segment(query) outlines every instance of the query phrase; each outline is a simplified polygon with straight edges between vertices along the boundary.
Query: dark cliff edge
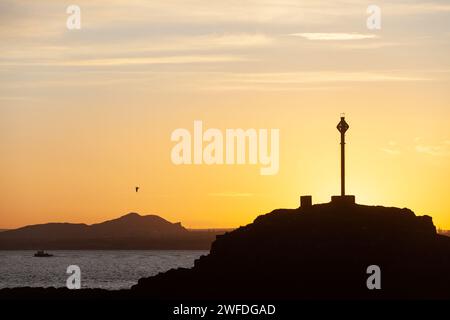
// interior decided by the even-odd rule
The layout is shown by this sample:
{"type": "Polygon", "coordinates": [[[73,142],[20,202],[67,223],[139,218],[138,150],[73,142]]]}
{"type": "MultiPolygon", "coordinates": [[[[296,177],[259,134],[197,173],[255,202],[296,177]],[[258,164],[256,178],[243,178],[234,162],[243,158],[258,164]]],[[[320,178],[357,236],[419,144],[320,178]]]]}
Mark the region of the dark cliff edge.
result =
{"type": "Polygon", "coordinates": [[[210,254],[197,260],[193,269],[176,269],[148,278],[141,279],[130,290],[114,291],[95,290],[39,289],[24,288],[0,290],[0,298],[142,298],[154,300],[171,300],[182,299],[195,300],[242,299],[263,300],[267,299],[286,300],[313,299],[450,299],[450,238],[438,234],[430,216],[417,216],[409,209],[390,208],[378,206],[342,205],[329,203],[296,209],[280,209],[258,217],[253,223],[217,237],[211,248],[210,254]],[[381,290],[369,290],[366,285],[367,269],[372,264],[381,268],[381,290]]]}

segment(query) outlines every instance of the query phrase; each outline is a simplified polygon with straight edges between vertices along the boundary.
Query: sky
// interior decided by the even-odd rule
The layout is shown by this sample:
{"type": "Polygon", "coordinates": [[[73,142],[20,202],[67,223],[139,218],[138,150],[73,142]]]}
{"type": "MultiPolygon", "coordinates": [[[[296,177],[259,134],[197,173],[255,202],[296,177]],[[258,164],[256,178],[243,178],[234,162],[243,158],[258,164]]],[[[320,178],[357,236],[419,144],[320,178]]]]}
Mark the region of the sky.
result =
{"type": "Polygon", "coordinates": [[[190,228],[236,227],[250,223],[257,216],[278,208],[298,208],[300,195],[311,194],[314,203],[329,202],[331,195],[339,194],[339,134],[336,128],[341,113],[345,112],[350,128],[347,134],[347,193],[356,195],[357,203],[411,208],[418,215],[431,215],[437,228],[450,229],[450,201],[448,185],[450,178],[450,3],[446,1],[367,1],[231,0],[227,1],[115,0],[36,1],[2,0],[0,8],[0,228],[13,228],[36,223],[57,222],[95,223],[129,213],[156,214],[190,228]],[[280,163],[277,175],[262,176],[257,165],[175,165],[171,160],[171,133],[179,127],[193,131],[194,120],[201,120],[205,128],[280,129],[280,163]],[[81,30],[68,30],[66,8],[74,3],[81,8],[81,30]],[[367,6],[375,3],[381,10],[381,30],[367,29],[367,6]]]}

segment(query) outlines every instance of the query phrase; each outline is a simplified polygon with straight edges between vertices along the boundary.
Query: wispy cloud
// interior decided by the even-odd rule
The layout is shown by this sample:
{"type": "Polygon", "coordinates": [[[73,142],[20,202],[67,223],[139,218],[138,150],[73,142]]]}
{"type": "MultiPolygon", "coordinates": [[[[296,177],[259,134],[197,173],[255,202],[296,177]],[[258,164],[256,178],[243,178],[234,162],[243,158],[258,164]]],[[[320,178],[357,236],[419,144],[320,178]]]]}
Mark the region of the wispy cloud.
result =
{"type": "Polygon", "coordinates": [[[428,145],[420,144],[415,146],[415,148],[416,152],[429,155],[432,156],[450,156],[450,143],[447,141],[445,141],[441,143],[436,145],[428,145]]]}
{"type": "Polygon", "coordinates": [[[24,43],[20,46],[3,46],[1,60],[36,59],[36,52],[39,52],[39,59],[43,60],[48,59],[59,59],[81,57],[91,57],[93,48],[95,45],[95,52],[97,57],[129,57],[127,56],[140,57],[157,53],[170,56],[182,52],[185,54],[188,52],[205,54],[205,52],[229,51],[239,49],[268,46],[274,42],[274,38],[268,35],[259,33],[213,33],[206,34],[183,36],[148,36],[143,39],[124,39],[119,45],[113,41],[109,42],[107,41],[100,43],[80,42],[75,46],[68,43],[53,44],[37,43],[33,42],[29,43],[24,43]]]}
{"type": "Polygon", "coordinates": [[[413,139],[415,144],[414,149],[416,152],[432,156],[450,156],[450,140],[445,140],[438,143],[431,144],[429,143],[424,143],[424,139],[421,137],[417,137],[413,139]]]}
{"type": "Polygon", "coordinates": [[[1,100],[8,101],[28,101],[35,100],[35,98],[28,97],[14,96],[0,96],[0,102],[1,100]]]}
{"type": "Polygon", "coordinates": [[[390,140],[392,141],[389,141],[387,146],[383,148],[381,148],[382,151],[390,155],[397,155],[401,154],[400,148],[399,147],[397,143],[397,142],[390,140]]]}
{"type": "MultiPolygon", "coordinates": [[[[441,142],[432,144],[428,143],[425,143],[423,137],[417,137],[413,139],[413,144],[412,148],[410,147],[406,148],[405,151],[409,152],[413,151],[418,153],[435,157],[450,156],[450,140],[445,140],[441,142]]],[[[396,141],[391,141],[387,142],[387,146],[380,148],[380,150],[390,155],[398,155],[402,153],[402,149],[396,141]]]]}
{"type": "Polygon", "coordinates": [[[450,12],[450,4],[446,3],[441,3],[434,1],[422,1],[416,2],[406,1],[404,2],[391,2],[383,6],[383,10],[390,15],[420,15],[429,14],[446,13],[450,12]]]}
{"type": "Polygon", "coordinates": [[[377,38],[377,36],[373,34],[348,33],[293,33],[289,36],[295,36],[304,38],[308,40],[319,41],[340,41],[357,40],[370,39],[377,38]]]}
{"type": "Polygon", "coordinates": [[[368,42],[339,42],[334,48],[342,50],[369,50],[382,49],[386,49],[403,46],[411,46],[415,45],[412,43],[408,43],[399,41],[395,42],[385,42],[379,41],[379,39],[376,40],[368,42]]]}
{"type": "MultiPolygon", "coordinates": [[[[49,65],[35,64],[46,68],[63,66],[68,67],[86,67],[83,73],[76,73],[67,78],[64,73],[58,72],[58,68],[54,68],[55,72],[48,72],[47,77],[36,81],[32,78],[19,84],[14,82],[5,84],[3,88],[16,89],[26,88],[92,86],[106,86],[126,84],[131,85],[135,88],[156,89],[161,90],[163,86],[170,87],[176,84],[177,90],[208,91],[300,91],[316,91],[345,90],[358,83],[362,84],[376,82],[406,82],[427,81],[431,79],[397,71],[375,72],[315,71],[304,71],[283,73],[231,72],[213,72],[205,70],[199,71],[195,63],[206,63],[214,60],[208,59],[179,58],[172,60],[163,59],[159,60],[148,60],[124,61],[120,60],[68,61],[61,65],[47,64],[49,65]],[[145,66],[146,62],[150,66],[157,63],[192,63],[196,70],[192,71],[155,70],[151,71],[146,68],[140,68],[125,71],[119,66],[132,64],[145,66]]],[[[244,61],[245,58],[233,57],[227,60],[222,58],[222,62],[244,61]]]]}
{"type": "Polygon", "coordinates": [[[242,61],[247,60],[241,57],[228,55],[182,55],[180,56],[143,57],[112,58],[96,59],[82,59],[55,61],[49,60],[45,61],[23,62],[0,62],[0,65],[5,66],[82,66],[92,67],[113,66],[140,65],[163,64],[182,64],[223,62],[242,61]]]}
{"type": "Polygon", "coordinates": [[[215,197],[249,197],[253,196],[253,193],[243,193],[229,192],[225,192],[223,193],[209,193],[208,196],[215,197]]]}
{"type": "Polygon", "coordinates": [[[273,73],[249,73],[231,74],[229,78],[224,78],[225,81],[259,84],[284,84],[307,83],[352,82],[367,82],[390,81],[425,81],[431,79],[404,74],[398,74],[379,72],[356,72],[334,71],[307,71],[303,72],[273,73]]]}

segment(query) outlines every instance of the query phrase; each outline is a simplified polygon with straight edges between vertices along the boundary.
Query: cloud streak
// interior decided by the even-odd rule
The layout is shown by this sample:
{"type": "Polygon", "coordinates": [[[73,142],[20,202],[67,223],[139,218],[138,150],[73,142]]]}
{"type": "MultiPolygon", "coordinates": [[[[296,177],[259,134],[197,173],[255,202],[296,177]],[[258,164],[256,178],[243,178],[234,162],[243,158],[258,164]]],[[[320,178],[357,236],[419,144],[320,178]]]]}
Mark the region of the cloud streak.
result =
{"type": "Polygon", "coordinates": [[[447,142],[449,141],[446,141],[442,143],[437,145],[428,145],[420,144],[415,146],[415,148],[416,152],[432,156],[438,157],[445,156],[449,156],[450,154],[450,143],[447,142]]]}
{"type": "Polygon", "coordinates": [[[373,39],[378,37],[373,34],[348,33],[293,33],[289,36],[301,37],[308,40],[317,41],[343,41],[356,40],[373,39]]]}
{"type": "Polygon", "coordinates": [[[53,66],[60,67],[58,66],[91,67],[108,67],[134,65],[174,64],[187,64],[228,62],[243,61],[247,60],[242,57],[227,55],[188,55],[184,56],[172,56],[150,57],[138,57],[116,58],[94,59],[59,61],[45,61],[23,62],[0,62],[0,66],[44,66],[49,67],[53,66]]]}
{"type": "Polygon", "coordinates": [[[222,193],[212,193],[208,194],[208,196],[215,197],[249,197],[253,196],[253,193],[241,193],[229,192],[226,192],[222,193]]]}
{"type": "Polygon", "coordinates": [[[382,150],[382,151],[390,155],[397,155],[401,154],[401,152],[398,146],[397,142],[391,140],[391,141],[388,142],[388,146],[380,149],[382,150]]]}

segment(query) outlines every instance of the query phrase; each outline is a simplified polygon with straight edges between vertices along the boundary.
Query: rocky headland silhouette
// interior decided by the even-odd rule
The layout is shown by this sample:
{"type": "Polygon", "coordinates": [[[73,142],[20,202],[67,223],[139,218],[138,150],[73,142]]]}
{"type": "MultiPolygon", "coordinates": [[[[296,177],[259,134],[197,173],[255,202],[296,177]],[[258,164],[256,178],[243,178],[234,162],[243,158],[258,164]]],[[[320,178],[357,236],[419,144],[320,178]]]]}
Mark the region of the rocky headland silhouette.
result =
{"type": "Polygon", "coordinates": [[[155,276],[141,279],[129,290],[116,291],[24,288],[0,290],[0,297],[7,298],[140,298],[154,300],[215,300],[219,299],[284,300],[315,299],[450,299],[450,238],[437,233],[430,216],[416,216],[410,209],[332,202],[306,206],[296,209],[279,209],[258,217],[254,222],[219,236],[213,243],[209,254],[198,259],[192,269],[173,269],[155,276]],[[366,284],[368,276],[367,267],[371,265],[378,265],[381,271],[381,290],[369,290],[366,284]]]}

